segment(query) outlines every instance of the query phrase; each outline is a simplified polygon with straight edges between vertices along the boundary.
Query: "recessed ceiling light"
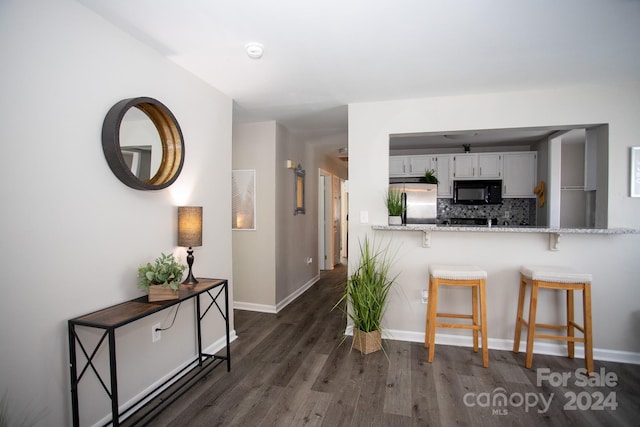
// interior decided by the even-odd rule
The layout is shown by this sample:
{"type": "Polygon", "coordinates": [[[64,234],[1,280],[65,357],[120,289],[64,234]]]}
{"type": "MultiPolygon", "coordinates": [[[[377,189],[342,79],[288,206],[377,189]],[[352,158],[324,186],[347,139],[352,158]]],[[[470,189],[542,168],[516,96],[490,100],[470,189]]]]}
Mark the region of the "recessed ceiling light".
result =
{"type": "Polygon", "coordinates": [[[264,48],[262,44],[258,43],[251,42],[246,44],[245,47],[246,52],[249,57],[253,59],[259,59],[263,56],[264,48]]]}

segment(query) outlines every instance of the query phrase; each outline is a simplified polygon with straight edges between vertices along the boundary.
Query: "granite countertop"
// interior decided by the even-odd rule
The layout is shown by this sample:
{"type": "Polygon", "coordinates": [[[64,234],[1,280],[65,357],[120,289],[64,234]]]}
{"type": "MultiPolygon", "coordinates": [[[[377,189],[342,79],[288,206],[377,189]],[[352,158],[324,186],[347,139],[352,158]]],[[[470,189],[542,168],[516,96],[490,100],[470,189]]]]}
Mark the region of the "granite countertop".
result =
{"type": "Polygon", "coordinates": [[[386,225],[373,225],[372,228],[376,230],[403,231],[418,231],[441,232],[471,232],[498,233],[502,232],[517,233],[546,233],[569,234],[605,234],[609,235],[618,234],[639,234],[640,230],[628,228],[610,228],[606,229],[596,228],[554,228],[531,226],[487,226],[460,226],[428,224],[411,224],[409,225],[392,226],[386,225]]]}

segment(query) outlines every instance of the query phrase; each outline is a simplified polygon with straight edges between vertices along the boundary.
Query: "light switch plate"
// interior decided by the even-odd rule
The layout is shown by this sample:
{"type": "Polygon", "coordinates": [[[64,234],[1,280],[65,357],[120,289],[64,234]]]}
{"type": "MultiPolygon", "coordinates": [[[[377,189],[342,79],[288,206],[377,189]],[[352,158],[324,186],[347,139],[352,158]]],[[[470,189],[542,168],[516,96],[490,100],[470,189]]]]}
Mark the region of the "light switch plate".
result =
{"type": "Polygon", "coordinates": [[[368,211],[360,211],[360,223],[363,224],[367,224],[368,222],[368,211]]]}

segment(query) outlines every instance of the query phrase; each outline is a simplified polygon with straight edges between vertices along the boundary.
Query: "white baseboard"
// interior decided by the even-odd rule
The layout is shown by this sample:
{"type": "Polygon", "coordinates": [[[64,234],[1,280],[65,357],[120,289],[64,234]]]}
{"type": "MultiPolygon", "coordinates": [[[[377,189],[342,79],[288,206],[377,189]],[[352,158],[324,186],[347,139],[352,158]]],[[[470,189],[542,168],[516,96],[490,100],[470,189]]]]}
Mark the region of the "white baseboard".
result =
{"type": "Polygon", "coordinates": [[[238,301],[233,301],[233,308],[243,310],[249,311],[269,313],[273,314],[277,313],[276,306],[272,305],[267,305],[251,303],[244,302],[238,301]]]}
{"type": "Polygon", "coordinates": [[[318,274],[275,306],[236,301],[233,302],[234,309],[268,313],[274,314],[279,312],[319,281],[320,275],[318,274]]]}
{"type": "MultiPolygon", "coordinates": [[[[640,353],[607,349],[594,348],[593,352],[593,356],[595,360],[607,361],[640,365],[640,353]]],[[[386,330],[382,331],[382,338],[403,341],[424,343],[424,332],[407,331],[399,330],[386,330]]],[[[449,345],[464,347],[473,347],[472,336],[454,335],[436,333],[436,344],[449,345]]],[[[537,341],[534,346],[534,354],[541,354],[559,356],[567,356],[566,345],[537,341]]],[[[512,351],[513,347],[513,340],[504,339],[488,338],[488,349],[512,351]]],[[[575,357],[580,358],[584,358],[584,348],[580,343],[576,343],[575,350],[575,357]]],[[[521,340],[520,349],[521,354],[526,351],[526,342],[521,340]]],[[[345,331],[345,335],[352,335],[352,326],[348,325],[345,331]]]]}
{"type": "MultiPolygon", "coordinates": [[[[178,376],[144,400],[137,404],[134,403],[152,390],[157,387],[172,376],[191,365],[195,366],[198,361],[191,361],[182,364],[146,388],[126,402],[119,406],[120,413],[133,407],[123,419],[125,419],[132,415],[150,401],[188,373],[188,370],[178,376]]],[[[218,352],[226,347],[226,337],[223,336],[208,347],[203,349],[203,353],[214,354],[218,352]]],[[[112,415],[108,414],[95,424],[94,427],[106,425],[111,422],[112,415]]],[[[238,338],[235,330],[230,331],[229,338],[230,343],[234,341],[238,338]]],[[[192,356],[197,358],[197,353],[192,356]]]]}

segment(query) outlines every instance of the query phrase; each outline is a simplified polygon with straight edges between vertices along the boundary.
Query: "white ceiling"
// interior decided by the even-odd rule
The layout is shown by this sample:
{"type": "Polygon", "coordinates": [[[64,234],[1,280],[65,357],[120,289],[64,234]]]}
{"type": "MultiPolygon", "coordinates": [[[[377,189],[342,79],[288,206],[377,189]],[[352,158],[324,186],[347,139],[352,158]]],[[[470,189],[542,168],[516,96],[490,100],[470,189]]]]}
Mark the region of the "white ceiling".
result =
{"type": "Polygon", "coordinates": [[[640,76],[640,0],[628,0],[271,0],[77,0],[235,100],[234,120],[241,122],[276,120],[292,131],[312,135],[333,134],[347,130],[347,103],[554,87],[601,82],[639,80],[640,76]],[[248,41],[264,44],[264,57],[258,60],[250,59],[243,48],[248,41]]]}

